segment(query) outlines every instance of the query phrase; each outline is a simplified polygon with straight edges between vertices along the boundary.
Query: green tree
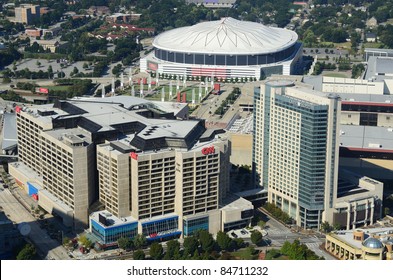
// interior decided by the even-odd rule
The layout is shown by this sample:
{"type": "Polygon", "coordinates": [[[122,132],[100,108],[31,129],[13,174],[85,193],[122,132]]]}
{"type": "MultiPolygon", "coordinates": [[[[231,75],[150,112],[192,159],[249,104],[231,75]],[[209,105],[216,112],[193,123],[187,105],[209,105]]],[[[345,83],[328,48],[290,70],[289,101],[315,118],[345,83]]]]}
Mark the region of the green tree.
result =
{"type": "Polygon", "coordinates": [[[3,76],[3,80],[2,81],[5,85],[7,83],[11,83],[11,78],[7,77],[8,76],[3,76]]]}
{"type": "Polygon", "coordinates": [[[178,254],[179,254],[180,246],[180,244],[178,240],[171,240],[166,243],[167,247],[165,257],[165,259],[171,260],[169,259],[174,259],[175,255],[178,254]]]}
{"type": "Polygon", "coordinates": [[[120,238],[117,241],[119,248],[120,248],[124,250],[128,250],[132,248],[133,246],[133,242],[130,238],[124,237],[120,238]]]}
{"type": "Polygon", "coordinates": [[[141,234],[139,234],[135,237],[134,241],[133,241],[136,248],[140,249],[146,246],[147,245],[147,241],[145,236],[141,234]]]}
{"type": "Polygon", "coordinates": [[[340,230],[341,229],[341,225],[337,223],[336,222],[333,226],[333,230],[340,230]]]}
{"type": "Polygon", "coordinates": [[[261,220],[258,222],[258,226],[262,229],[265,228],[266,224],[266,222],[261,220]]]}
{"type": "Polygon", "coordinates": [[[144,251],[139,249],[139,250],[134,251],[133,254],[133,259],[136,260],[143,260],[145,259],[145,255],[144,251]]]}
{"type": "Polygon", "coordinates": [[[161,244],[157,242],[155,242],[151,244],[149,252],[151,258],[155,260],[158,260],[162,258],[163,252],[163,248],[161,244]]]}
{"type": "Polygon", "coordinates": [[[71,73],[73,75],[77,74],[78,72],[79,74],[79,71],[77,67],[74,67],[71,73]]]}
{"type": "Polygon", "coordinates": [[[122,66],[121,64],[117,64],[114,68],[113,66],[112,73],[112,74],[116,76],[117,77],[119,76],[122,70],[122,66]]]}
{"type": "Polygon", "coordinates": [[[185,256],[188,256],[189,254],[193,254],[197,249],[199,245],[198,239],[194,236],[188,236],[184,238],[183,246],[185,251],[185,256]]]}
{"type": "Polygon", "coordinates": [[[320,227],[321,227],[321,231],[324,231],[322,232],[327,233],[331,231],[332,230],[332,226],[326,221],[322,223],[320,227]]]}
{"type": "Polygon", "coordinates": [[[233,240],[236,246],[236,248],[240,248],[244,247],[244,243],[245,244],[243,239],[241,238],[237,238],[233,239],[233,240]]]}
{"type": "Polygon", "coordinates": [[[384,210],[384,216],[386,216],[390,214],[390,209],[387,207],[385,207],[384,210]]]}
{"type": "Polygon", "coordinates": [[[206,230],[200,230],[198,234],[200,244],[201,244],[202,249],[206,252],[210,252],[213,250],[215,243],[213,238],[211,234],[206,230]]]}
{"type": "Polygon", "coordinates": [[[227,250],[230,248],[232,240],[227,234],[221,231],[218,231],[216,239],[218,244],[221,249],[222,250],[226,251],[227,250]]]}
{"type": "Polygon", "coordinates": [[[292,245],[289,241],[285,241],[283,245],[280,250],[282,254],[287,255],[289,255],[292,249],[292,245]]]}
{"type": "Polygon", "coordinates": [[[63,246],[68,247],[69,246],[71,241],[70,238],[66,237],[64,237],[63,240],[63,246]]]}
{"type": "Polygon", "coordinates": [[[32,244],[28,243],[22,249],[17,255],[16,258],[18,260],[33,260],[36,256],[36,250],[34,246],[32,244]]]}
{"type": "Polygon", "coordinates": [[[259,231],[255,230],[251,233],[251,241],[256,245],[258,245],[262,240],[262,235],[259,231]]]}
{"type": "Polygon", "coordinates": [[[252,255],[256,255],[258,252],[253,246],[249,246],[245,249],[248,251],[249,255],[254,256],[252,255]]]}
{"type": "Polygon", "coordinates": [[[195,250],[193,256],[192,255],[192,260],[200,260],[200,256],[198,250],[195,250]]]}
{"type": "Polygon", "coordinates": [[[82,235],[79,239],[79,241],[84,247],[88,248],[91,248],[93,244],[92,243],[84,234],[83,237],[82,235]]]}
{"type": "Polygon", "coordinates": [[[305,47],[314,47],[314,46],[317,42],[317,38],[313,32],[312,30],[308,29],[303,35],[303,40],[305,47]]]}
{"type": "Polygon", "coordinates": [[[282,254],[288,256],[289,259],[294,260],[316,260],[320,259],[314,252],[309,249],[308,248],[305,244],[301,244],[299,240],[295,240],[292,244],[288,241],[285,242],[280,251],[282,254]]]}
{"type": "Polygon", "coordinates": [[[60,78],[64,78],[65,77],[65,73],[62,71],[61,71],[57,73],[59,79],[60,78]]]}
{"type": "Polygon", "coordinates": [[[47,70],[49,78],[53,78],[53,69],[51,65],[49,65],[47,70]]]}
{"type": "Polygon", "coordinates": [[[280,251],[281,250],[276,249],[272,249],[268,251],[267,251],[265,259],[268,260],[272,260],[276,259],[281,256],[280,251]]]}

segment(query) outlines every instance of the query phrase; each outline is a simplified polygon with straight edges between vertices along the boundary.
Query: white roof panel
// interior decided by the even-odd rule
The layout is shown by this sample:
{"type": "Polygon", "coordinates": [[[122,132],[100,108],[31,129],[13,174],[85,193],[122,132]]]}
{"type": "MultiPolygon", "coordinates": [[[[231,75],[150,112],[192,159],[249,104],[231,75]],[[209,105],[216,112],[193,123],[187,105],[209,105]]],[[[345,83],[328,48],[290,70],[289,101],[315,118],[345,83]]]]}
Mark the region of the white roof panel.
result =
{"type": "Polygon", "coordinates": [[[192,26],[179,28],[168,31],[161,34],[156,37],[153,42],[153,46],[159,49],[176,52],[218,54],[232,54],[236,55],[243,54],[247,55],[252,54],[263,54],[277,52],[287,48],[296,43],[298,36],[295,32],[285,29],[265,26],[259,23],[246,21],[241,21],[228,17],[217,21],[203,22],[192,26]]]}

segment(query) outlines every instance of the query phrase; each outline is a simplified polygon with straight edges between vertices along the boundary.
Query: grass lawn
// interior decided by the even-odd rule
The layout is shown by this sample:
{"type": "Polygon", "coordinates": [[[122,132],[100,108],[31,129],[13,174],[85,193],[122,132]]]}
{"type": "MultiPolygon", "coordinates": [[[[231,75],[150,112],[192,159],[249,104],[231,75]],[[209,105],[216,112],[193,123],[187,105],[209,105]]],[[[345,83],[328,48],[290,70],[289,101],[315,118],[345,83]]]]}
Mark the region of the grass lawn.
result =
{"type": "Polygon", "coordinates": [[[251,255],[249,249],[248,251],[246,247],[235,252],[232,252],[231,255],[236,258],[238,258],[242,260],[256,260],[258,256],[259,255],[251,255]]]}
{"type": "Polygon", "coordinates": [[[282,255],[276,258],[271,259],[273,260],[288,260],[290,259],[286,256],[282,255]]]}
{"type": "MultiPolygon", "coordinates": [[[[161,100],[161,92],[163,87],[165,90],[165,101],[176,101],[177,97],[176,83],[172,87],[172,100],[169,100],[169,86],[166,85],[157,87],[158,88],[152,88],[155,92],[154,94],[146,96],[145,98],[151,100],[161,100]]],[[[181,96],[185,91],[186,95],[186,98],[187,102],[191,103],[192,99],[192,94],[193,88],[195,89],[195,99],[196,103],[198,103],[199,95],[199,87],[197,86],[196,87],[187,87],[185,90],[181,86],[179,90],[181,92],[181,96]]],[[[205,93],[205,89],[203,86],[202,88],[202,97],[203,99],[205,93]]],[[[146,95],[147,91],[147,86],[145,86],[144,88],[144,92],[146,95]]],[[[135,91],[139,91],[139,86],[135,86],[135,91]]]]}
{"type": "Polygon", "coordinates": [[[364,43],[364,47],[367,48],[379,48],[383,45],[381,43],[375,42],[366,42],[368,43],[364,43]]]}
{"type": "Polygon", "coordinates": [[[351,47],[351,42],[336,43],[330,42],[324,42],[322,43],[328,45],[333,44],[335,48],[340,48],[349,50],[351,47]]]}
{"type": "Polygon", "coordinates": [[[338,73],[340,72],[335,73],[329,72],[331,73],[324,73],[321,75],[328,77],[333,77],[344,78],[348,78],[348,76],[344,73],[338,73]]]}
{"type": "Polygon", "coordinates": [[[391,18],[387,20],[386,24],[389,24],[393,25],[393,18],[391,18]]]}
{"type": "Polygon", "coordinates": [[[71,86],[66,85],[63,85],[59,86],[43,86],[41,87],[46,88],[50,90],[63,91],[69,91],[70,87],[71,86]]]}
{"type": "Polygon", "coordinates": [[[351,42],[345,42],[343,43],[334,43],[334,44],[336,48],[339,47],[343,48],[344,49],[348,49],[348,51],[351,47],[351,42]]]}

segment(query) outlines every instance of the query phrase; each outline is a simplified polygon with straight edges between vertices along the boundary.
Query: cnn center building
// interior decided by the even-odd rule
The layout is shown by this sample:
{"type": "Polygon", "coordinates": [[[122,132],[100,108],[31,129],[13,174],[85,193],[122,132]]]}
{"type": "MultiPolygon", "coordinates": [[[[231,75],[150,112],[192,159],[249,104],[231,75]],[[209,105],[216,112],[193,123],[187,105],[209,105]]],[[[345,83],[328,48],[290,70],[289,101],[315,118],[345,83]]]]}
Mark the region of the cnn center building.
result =
{"type": "Polygon", "coordinates": [[[259,23],[238,20],[231,18],[224,18],[217,21],[204,22],[191,26],[178,28],[164,32],[155,37],[153,43],[154,51],[140,61],[141,71],[172,75],[208,77],[213,76],[226,79],[237,78],[251,78],[260,79],[275,74],[291,75],[297,73],[301,67],[302,44],[297,42],[298,36],[294,31],[273,27],[269,27],[259,23]]]}

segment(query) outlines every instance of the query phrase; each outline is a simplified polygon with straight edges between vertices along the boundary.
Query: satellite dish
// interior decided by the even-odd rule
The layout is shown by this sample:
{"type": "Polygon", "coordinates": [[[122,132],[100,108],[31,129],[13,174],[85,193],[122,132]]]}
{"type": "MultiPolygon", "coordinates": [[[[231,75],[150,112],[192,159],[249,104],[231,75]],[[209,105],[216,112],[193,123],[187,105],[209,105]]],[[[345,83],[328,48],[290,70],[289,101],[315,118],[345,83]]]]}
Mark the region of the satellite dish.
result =
{"type": "Polygon", "coordinates": [[[31,229],[30,225],[24,222],[18,225],[18,229],[22,236],[26,236],[30,233],[31,229]]]}

